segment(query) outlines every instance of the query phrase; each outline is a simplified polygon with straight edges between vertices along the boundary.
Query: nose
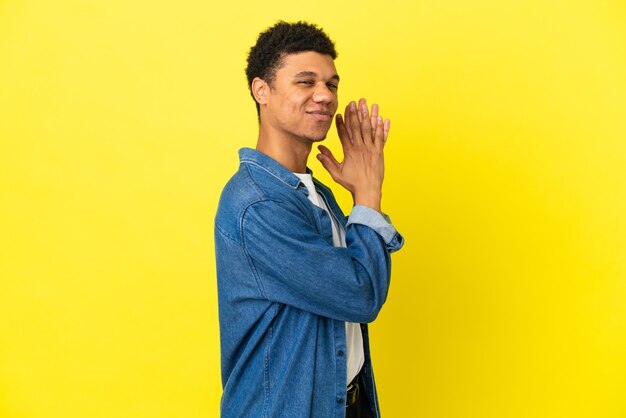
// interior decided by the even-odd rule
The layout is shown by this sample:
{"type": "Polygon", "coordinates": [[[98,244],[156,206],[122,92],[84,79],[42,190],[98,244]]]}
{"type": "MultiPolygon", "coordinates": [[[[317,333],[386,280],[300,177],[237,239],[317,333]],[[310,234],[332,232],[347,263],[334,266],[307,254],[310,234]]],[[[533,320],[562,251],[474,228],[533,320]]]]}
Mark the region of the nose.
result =
{"type": "Polygon", "coordinates": [[[324,83],[319,83],[316,88],[313,95],[313,101],[317,103],[331,103],[335,99],[335,95],[333,91],[324,83]]]}

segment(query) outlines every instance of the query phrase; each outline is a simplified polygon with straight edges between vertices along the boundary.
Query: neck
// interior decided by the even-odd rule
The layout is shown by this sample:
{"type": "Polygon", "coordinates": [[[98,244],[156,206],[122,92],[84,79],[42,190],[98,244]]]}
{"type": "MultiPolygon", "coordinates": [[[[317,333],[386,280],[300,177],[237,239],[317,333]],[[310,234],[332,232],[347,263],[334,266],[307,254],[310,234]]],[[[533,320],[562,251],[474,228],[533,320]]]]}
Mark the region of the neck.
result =
{"type": "Polygon", "coordinates": [[[312,143],[304,139],[281,135],[276,132],[269,132],[261,126],[257,143],[256,149],[272,158],[291,171],[297,173],[306,173],[306,168],[308,157],[311,151],[312,143]]]}

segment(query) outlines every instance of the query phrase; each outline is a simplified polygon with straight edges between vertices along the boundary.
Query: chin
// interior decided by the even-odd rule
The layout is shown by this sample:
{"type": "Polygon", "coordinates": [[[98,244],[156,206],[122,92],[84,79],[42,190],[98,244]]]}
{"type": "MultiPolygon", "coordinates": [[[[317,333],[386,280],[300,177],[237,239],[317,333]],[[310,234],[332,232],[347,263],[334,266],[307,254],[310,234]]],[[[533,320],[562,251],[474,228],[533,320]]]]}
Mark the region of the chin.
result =
{"type": "Polygon", "coordinates": [[[327,137],[328,131],[329,130],[324,130],[323,132],[321,131],[310,133],[311,134],[304,136],[309,140],[315,142],[323,141],[327,137]]]}
{"type": "Polygon", "coordinates": [[[325,140],[327,136],[325,133],[322,137],[321,135],[315,136],[308,136],[305,138],[312,142],[319,142],[325,140]]]}

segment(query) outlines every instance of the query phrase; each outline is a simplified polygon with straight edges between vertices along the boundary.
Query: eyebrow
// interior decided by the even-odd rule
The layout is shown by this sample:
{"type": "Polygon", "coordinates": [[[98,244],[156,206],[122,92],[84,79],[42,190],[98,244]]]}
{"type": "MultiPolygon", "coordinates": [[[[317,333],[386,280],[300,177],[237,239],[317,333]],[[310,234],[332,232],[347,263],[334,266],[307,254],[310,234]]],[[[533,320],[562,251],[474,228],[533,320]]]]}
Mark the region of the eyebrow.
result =
{"type": "MultiPolygon", "coordinates": [[[[293,77],[316,77],[319,75],[318,74],[312,71],[302,71],[298,73],[293,77]]],[[[334,74],[331,78],[331,80],[335,80],[339,82],[340,78],[338,74],[334,74]]]]}

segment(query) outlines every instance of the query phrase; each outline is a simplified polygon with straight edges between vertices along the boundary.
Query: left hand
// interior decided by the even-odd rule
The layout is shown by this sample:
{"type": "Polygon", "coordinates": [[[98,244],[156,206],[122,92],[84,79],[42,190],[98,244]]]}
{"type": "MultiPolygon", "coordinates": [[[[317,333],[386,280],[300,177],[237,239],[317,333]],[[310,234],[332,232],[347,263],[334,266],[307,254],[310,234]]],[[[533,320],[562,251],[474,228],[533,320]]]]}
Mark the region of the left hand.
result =
{"type": "Polygon", "coordinates": [[[335,118],[339,137],[343,147],[344,161],[338,162],[329,149],[323,145],[317,146],[321,153],[316,156],[334,180],[352,193],[355,205],[363,205],[379,211],[382,197],[382,184],[384,176],[384,160],[383,151],[387,138],[391,121],[382,119],[378,112],[378,106],[374,103],[370,116],[365,99],[360,99],[358,105],[352,101],[345,109],[345,123],[340,114],[335,118]]]}

